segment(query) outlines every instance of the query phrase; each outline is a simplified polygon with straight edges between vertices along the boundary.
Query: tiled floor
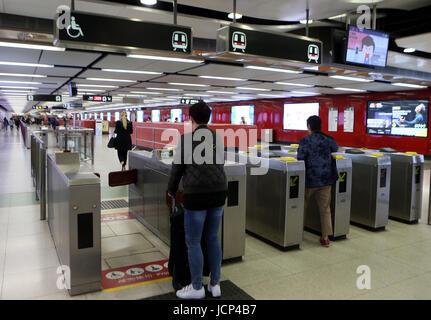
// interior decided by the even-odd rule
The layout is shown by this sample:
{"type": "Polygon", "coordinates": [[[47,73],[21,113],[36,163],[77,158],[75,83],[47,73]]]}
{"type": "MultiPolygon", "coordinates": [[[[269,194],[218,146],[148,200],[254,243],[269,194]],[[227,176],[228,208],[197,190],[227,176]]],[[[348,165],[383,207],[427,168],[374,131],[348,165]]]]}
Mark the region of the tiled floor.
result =
{"type": "MultiPolygon", "coordinates": [[[[246,237],[246,252],[243,261],[222,265],[222,279],[229,279],[256,299],[431,299],[431,227],[425,224],[429,193],[429,167],[425,177],[423,221],[416,225],[408,225],[390,220],[385,232],[372,232],[352,226],[347,240],[333,242],[330,248],[322,248],[318,243],[318,237],[305,231],[303,245],[299,251],[282,252],[250,236],[246,237]],[[360,265],[370,266],[371,274],[371,290],[359,290],[356,285],[359,275],[356,271],[360,265]]],[[[21,135],[17,131],[0,134],[0,299],[139,299],[172,291],[170,280],[112,292],[99,292],[70,297],[66,291],[57,289],[57,268],[59,263],[46,221],[39,221],[39,210],[30,176],[30,152],[23,147],[21,135]]],[[[166,259],[170,249],[145,227],[135,220],[102,222],[102,270],[166,259]]],[[[108,172],[119,169],[115,151],[106,148],[107,140],[106,136],[96,138],[94,171],[101,173],[102,199],[127,199],[127,187],[109,188],[107,181],[108,172]]]]}

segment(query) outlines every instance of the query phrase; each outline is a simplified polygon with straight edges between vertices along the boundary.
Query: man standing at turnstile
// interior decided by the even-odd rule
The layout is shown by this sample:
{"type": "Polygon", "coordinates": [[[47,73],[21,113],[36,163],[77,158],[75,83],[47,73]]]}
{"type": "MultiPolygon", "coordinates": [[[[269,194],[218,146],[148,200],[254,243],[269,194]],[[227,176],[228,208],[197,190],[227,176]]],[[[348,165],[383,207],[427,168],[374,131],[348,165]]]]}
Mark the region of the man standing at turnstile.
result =
{"type": "Polygon", "coordinates": [[[297,156],[297,160],[304,160],[306,172],[305,179],[305,192],[304,215],[304,222],[307,211],[308,203],[314,195],[319,209],[321,222],[321,229],[322,236],[319,242],[324,246],[329,246],[330,242],[328,237],[333,234],[332,227],[330,206],[331,200],[331,186],[336,183],[338,176],[336,165],[331,153],[338,151],[338,146],[333,138],[321,132],[321,126],[322,122],[319,116],[312,116],[307,119],[307,127],[310,133],[309,135],[303,137],[300,141],[297,156]]]}

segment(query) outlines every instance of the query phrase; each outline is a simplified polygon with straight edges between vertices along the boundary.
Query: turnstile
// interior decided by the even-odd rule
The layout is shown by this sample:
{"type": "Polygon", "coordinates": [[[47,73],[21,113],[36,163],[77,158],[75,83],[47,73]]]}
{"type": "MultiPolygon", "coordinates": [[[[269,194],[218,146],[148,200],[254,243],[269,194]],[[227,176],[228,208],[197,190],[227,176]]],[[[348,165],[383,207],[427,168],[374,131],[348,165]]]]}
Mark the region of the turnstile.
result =
{"type": "MultiPolygon", "coordinates": [[[[303,161],[298,161],[293,158],[270,159],[257,157],[246,153],[237,153],[238,162],[247,164],[247,183],[246,206],[246,228],[247,232],[283,250],[298,248],[302,242],[303,234],[304,187],[305,181],[305,167],[303,161]],[[263,172],[257,172],[256,169],[263,166],[263,172]]],[[[228,159],[233,156],[227,154],[228,159]]]]}
{"type": "MultiPolygon", "coordinates": [[[[352,160],[339,153],[332,153],[335,160],[339,177],[336,183],[332,186],[331,193],[331,216],[333,232],[332,238],[333,240],[344,239],[349,232],[350,226],[350,218],[352,194],[352,160]]],[[[308,211],[305,215],[305,228],[320,234],[321,232],[321,226],[319,210],[316,202],[313,198],[308,206],[308,211]]]]}
{"type": "Polygon", "coordinates": [[[408,223],[417,223],[421,217],[422,207],[423,178],[424,174],[424,156],[413,152],[408,152],[402,153],[389,148],[383,148],[378,151],[374,150],[363,150],[367,153],[381,152],[390,157],[391,161],[391,178],[390,189],[389,212],[389,217],[395,220],[408,223]]]}
{"type": "Polygon", "coordinates": [[[358,149],[346,149],[342,156],[352,159],[352,190],[351,213],[351,222],[368,228],[374,230],[383,230],[388,223],[391,169],[391,162],[390,157],[381,153],[367,153],[358,149]]]}
{"type": "MultiPolygon", "coordinates": [[[[166,202],[166,193],[173,159],[171,150],[153,150],[152,152],[146,151],[137,151],[129,152],[129,167],[138,170],[137,179],[137,183],[129,186],[129,203],[130,213],[154,233],[169,246],[170,242],[170,212],[166,202]]],[[[245,219],[246,197],[246,170],[245,165],[227,161],[224,167],[228,182],[228,195],[224,210],[223,218],[219,233],[222,245],[223,261],[241,258],[245,253],[245,219]]],[[[182,184],[180,184],[180,191],[182,188],[182,184]]]]}
{"type": "Polygon", "coordinates": [[[101,290],[101,204],[100,179],[93,173],[80,170],[79,153],[54,153],[47,156],[48,223],[60,262],[65,282],[64,287],[68,289],[70,295],[74,295],[101,290]]]}

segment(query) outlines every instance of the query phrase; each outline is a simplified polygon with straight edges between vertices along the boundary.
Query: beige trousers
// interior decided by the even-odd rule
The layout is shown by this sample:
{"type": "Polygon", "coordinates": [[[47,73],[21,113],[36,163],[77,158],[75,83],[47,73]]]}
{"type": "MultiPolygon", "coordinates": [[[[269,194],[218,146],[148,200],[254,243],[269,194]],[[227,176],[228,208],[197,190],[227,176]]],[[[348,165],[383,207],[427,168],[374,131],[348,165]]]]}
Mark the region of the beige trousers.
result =
{"type": "Polygon", "coordinates": [[[304,218],[304,222],[307,213],[307,209],[309,201],[310,201],[314,195],[315,197],[320,214],[321,228],[322,235],[333,235],[331,216],[330,206],[331,198],[331,186],[324,186],[326,187],[309,188],[305,188],[304,218]]]}

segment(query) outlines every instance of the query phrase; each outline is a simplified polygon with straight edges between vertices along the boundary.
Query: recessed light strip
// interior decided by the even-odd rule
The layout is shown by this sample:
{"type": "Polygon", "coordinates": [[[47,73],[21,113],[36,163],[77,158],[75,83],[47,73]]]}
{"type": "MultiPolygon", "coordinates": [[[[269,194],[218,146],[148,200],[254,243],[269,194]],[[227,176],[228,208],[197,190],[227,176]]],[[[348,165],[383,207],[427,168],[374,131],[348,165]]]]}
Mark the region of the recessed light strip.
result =
{"type": "Polygon", "coordinates": [[[336,90],[343,91],[360,92],[365,92],[368,90],[359,89],[349,88],[337,87],[332,89],[336,90]]]}
{"type": "Polygon", "coordinates": [[[291,86],[300,87],[312,87],[315,85],[304,84],[298,83],[282,82],[275,82],[275,84],[291,86]]]}
{"type": "Polygon", "coordinates": [[[45,45],[32,44],[26,43],[12,42],[0,41],[0,46],[3,47],[19,48],[28,49],[42,50],[53,51],[65,51],[65,48],[51,46],[45,45]]]}
{"type": "Polygon", "coordinates": [[[201,60],[195,60],[191,59],[179,58],[163,57],[146,55],[132,54],[128,54],[127,57],[129,58],[133,58],[151,60],[155,60],[166,61],[175,62],[194,63],[203,63],[203,61],[201,60]]]}
{"type": "Polygon", "coordinates": [[[171,85],[184,86],[190,86],[203,87],[207,87],[210,85],[200,84],[184,83],[177,83],[169,82],[171,83],[167,83],[171,85]]]}
{"type": "Polygon", "coordinates": [[[54,65],[42,64],[32,63],[14,62],[4,61],[0,61],[0,65],[15,66],[32,67],[34,67],[39,68],[37,67],[46,68],[50,68],[54,67],[54,65]]]}
{"type": "Polygon", "coordinates": [[[0,76],[4,76],[17,77],[28,77],[41,78],[45,78],[48,76],[44,75],[32,74],[28,74],[10,73],[0,73],[0,76]]]}
{"type": "Polygon", "coordinates": [[[200,78],[209,79],[221,80],[236,81],[247,81],[247,79],[234,78],[230,77],[211,76],[199,76],[200,78]]]}
{"type": "Polygon", "coordinates": [[[160,72],[144,71],[136,70],[132,70],[114,69],[101,69],[102,71],[109,72],[126,73],[144,74],[155,75],[159,75],[164,74],[160,72]]]}
{"type": "Polygon", "coordinates": [[[100,81],[117,82],[137,82],[134,80],[116,79],[100,78],[86,78],[86,80],[96,81],[100,81]]]}
{"type": "Polygon", "coordinates": [[[256,66],[247,66],[244,68],[258,70],[275,72],[290,73],[296,73],[294,74],[302,73],[302,71],[293,70],[277,68],[266,67],[256,66]]]}
{"type": "Polygon", "coordinates": [[[269,89],[256,88],[250,87],[236,87],[236,89],[244,90],[259,91],[272,91],[269,89]]]}
{"type": "Polygon", "coordinates": [[[340,79],[342,80],[346,80],[362,82],[373,82],[374,80],[367,79],[363,78],[351,77],[347,76],[335,75],[331,75],[330,78],[340,79]]]}
{"type": "Polygon", "coordinates": [[[427,86],[414,84],[406,83],[391,83],[392,85],[397,86],[406,87],[422,89],[427,88],[427,86]]]}

